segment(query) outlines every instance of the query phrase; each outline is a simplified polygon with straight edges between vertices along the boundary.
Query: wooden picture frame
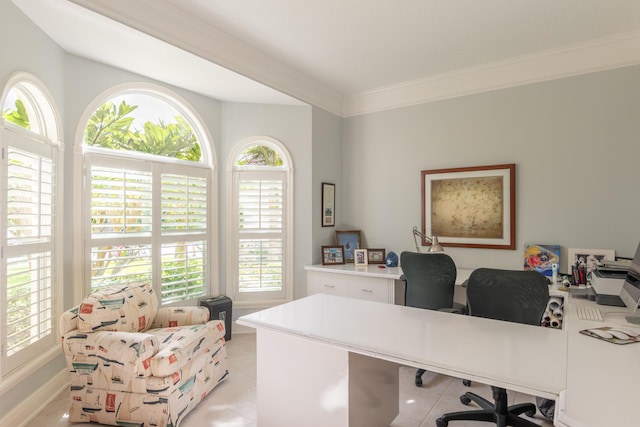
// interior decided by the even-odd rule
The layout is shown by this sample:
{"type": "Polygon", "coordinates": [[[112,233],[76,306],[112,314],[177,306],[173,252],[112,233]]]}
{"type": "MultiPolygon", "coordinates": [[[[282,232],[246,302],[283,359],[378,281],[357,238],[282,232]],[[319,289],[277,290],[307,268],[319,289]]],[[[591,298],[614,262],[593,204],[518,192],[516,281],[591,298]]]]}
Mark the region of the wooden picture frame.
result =
{"type": "MultiPolygon", "coordinates": [[[[516,249],[515,182],[515,164],[498,165],[430,170],[421,171],[422,223],[422,232],[427,236],[437,236],[441,246],[496,249],[516,249]]],[[[426,246],[424,239],[421,245],[426,246]]]]}
{"type": "Polygon", "coordinates": [[[331,227],[335,226],[335,184],[323,182],[322,185],[322,227],[331,227]]]}
{"type": "Polygon", "coordinates": [[[361,231],[357,230],[349,230],[347,231],[335,231],[335,246],[344,246],[344,258],[346,263],[354,263],[354,250],[362,248],[361,235],[361,231]]]}
{"type": "Polygon", "coordinates": [[[368,248],[367,251],[368,264],[385,264],[386,262],[386,253],[385,249],[374,249],[368,248]]]}
{"type": "Polygon", "coordinates": [[[345,264],[344,257],[344,248],[341,246],[322,246],[322,265],[336,265],[345,264]]]}
{"type": "Polygon", "coordinates": [[[367,249],[355,249],[354,252],[354,263],[356,267],[364,266],[368,266],[368,262],[367,249]]]}

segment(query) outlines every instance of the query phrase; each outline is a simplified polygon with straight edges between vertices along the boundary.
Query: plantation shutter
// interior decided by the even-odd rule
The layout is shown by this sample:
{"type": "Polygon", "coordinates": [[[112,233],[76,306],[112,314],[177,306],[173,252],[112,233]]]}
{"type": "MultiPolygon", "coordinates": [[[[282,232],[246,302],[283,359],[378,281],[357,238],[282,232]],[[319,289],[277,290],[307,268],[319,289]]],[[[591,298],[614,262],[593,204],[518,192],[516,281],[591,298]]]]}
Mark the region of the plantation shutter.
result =
{"type": "Polygon", "coordinates": [[[95,290],[108,286],[139,281],[151,283],[152,278],[153,246],[152,236],[153,218],[153,174],[149,163],[134,160],[116,159],[98,155],[87,155],[87,162],[89,183],[86,187],[90,194],[89,228],[90,242],[89,255],[91,260],[90,267],[91,289],[95,290]]]}
{"type": "Polygon", "coordinates": [[[208,238],[209,168],[144,160],[125,159],[88,153],[87,160],[90,170],[91,209],[89,223],[91,238],[90,246],[92,289],[135,281],[144,281],[153,285],[159,293],[163,304],[204,296],[207,290],[208,238]]]}
{"type": "Polygon", "coordinates": [[[208,180],[204,170],[185,170],[170,166],[166,166],[162,169],[170,171],[161,175],[161,209],[162,247],[161,251],[162,291],[162,302],[171,302],[189,298],[196,298],[206,294],[206,275],[208,216],[208,180]]]}
{"type": "Polygon", "coordinates": [[[260,292],[283,293],[284,289],[284,240],[283,217],[285,210],[285,198],[286,190],[285,185],[286,173],[279,171],[239,171],[238,176],[238,188],[237,192],[238,202],[238,271],[239,293],[245,293],[260,292]]]}
{"type": "Polygon", "coordinates": [[[54,287],[54,216],[56,201],[56,170],[57,148],[44,138],[21,131],[4,128],[2,132],[2,159],[3,205],[1,209],[7,233],[3,237],[2,251],[3,295],[1,306],[4,344],[3,361],[3,371],[11,371],[27,360],[49,349],[56,342],[53,330],[54,303],[53,299],[54,287]]]}

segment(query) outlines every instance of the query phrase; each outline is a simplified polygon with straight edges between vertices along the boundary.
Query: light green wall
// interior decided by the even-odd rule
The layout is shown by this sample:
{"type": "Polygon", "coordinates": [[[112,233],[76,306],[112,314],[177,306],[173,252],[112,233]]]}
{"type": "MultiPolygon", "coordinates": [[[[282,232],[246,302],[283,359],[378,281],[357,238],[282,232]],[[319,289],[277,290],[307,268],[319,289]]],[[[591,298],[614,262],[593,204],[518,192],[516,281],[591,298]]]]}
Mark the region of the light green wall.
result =
{"type": "MultiPolygon", "coordinates": [[[[63,69],[64,55],[57,45],[55,44],[18,10],[10,1],[0,1],[0,49],[2,56],[0,63],[0,81],[4,81],[12,72],[19,71],[29,72],[41,80],[53,96],[55,105],[61,114],[64,101],[63,69]]],[[[24,377],[16,386],[9,389],[2,387],[0,397],[0,419],[25,400],[36,390],[50,378],[64,368],[64,359],[60,356],[48,364],[41,367],[30,375],[24,377]]]]}
{"type": "Polygon", "coordinates": [[[312,196],[312,216],[313,238],[310,245],[303,249],[310,251],[313,264],[320,264],[322,259],[320,249],[322,245],[334,244],[335,229],[343,229],[342,216],[343,207],[342,200],[343,191],[342,132],[342,119],[314,106],[313,113],[313,140],[312,155],[313,173],[312,196]],[[324,181],[335,184],[336,198],[335,227],[322,227],[322,207],[321,203],[322,197],[321,185],[324,181]]]}
{"type": "Polygon", "coordinates": [[[635,66],[495,91],[344,119],[344,219],[364,232],[365,245],[397,251],[415,250],[410,229],[421,222],[420,170],[515,163],[517,168],[516,178],[517,230],[516,250],[502,250],[446,248],[460,267],[490,266],[517,269],[522,267],[524,244],[561,244],[563,258],[567,247],[615,249],[619,255],[632,257],[640,239],[638,184],[638,162],[640,158],[640,67],[635,66]]]}
{"type": "MultiPolygon", "coordinates": [[[[81,119],[89,104],[111,87],[125,83],[137,82],[156,83],[174,91],[197,111],[209,133],[217,161],[215,166],[218,183],[217,216],[219,224],[218,268],[211,279],[219,284],[221,293],[226,291],[226,273],[225,228],[227,211],[226,198],[226,168],[230,149],[243,138],[256,135],[268,135],[281,141],[292,154],[294,166],[294,222],[295,226],[294,297],[299,298],[306,294],[303,266],[311,262],[311,242],[314,231],[311,223],[314,180],[312,176],[312,108],[308,106],[282,106],[262,104],[245,104],[222,102],[93,61],[65,53],[9,2],[0,1],[0,41],[4,57],[0,64],[0,80],[17,70],[29,72],[41,80],[53,94],[61,115],[61,121],[64,131],[64,225],[63,234],[64,294],[62,298],[65,309],[77,303],[73,282],[74,272],[82,267],[77,263],[81,256],[73,252],[74,213],[79,209],[79,201],[73,199],[74,158],[80,149],[81,119]]],[[[0,419],[6,416],[48,381],[66,368],[64,358],[60,355],[10,388],[0,388],[0,419]]],[[[339,146],[340,136],[333,128],[340,119],[333,117],[332,134],[334,146],[339,146]]],[[[322,134],[324,125],[318,124],[315,129],[322,134]]],[[[32,402],[34,408],[42,402],[32,402]]],[[[330,120],[323,114],[323,122],[330,120]]]]}

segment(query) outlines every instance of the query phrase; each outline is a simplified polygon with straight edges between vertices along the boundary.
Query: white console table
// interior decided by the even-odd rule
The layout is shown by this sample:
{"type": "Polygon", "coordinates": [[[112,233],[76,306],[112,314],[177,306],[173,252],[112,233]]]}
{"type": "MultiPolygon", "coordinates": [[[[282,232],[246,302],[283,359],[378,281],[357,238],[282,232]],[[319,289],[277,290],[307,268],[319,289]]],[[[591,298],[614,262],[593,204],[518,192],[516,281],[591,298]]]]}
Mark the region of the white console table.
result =
{"type": "MultiPolygon", "coordinates": [[[[349,297],[393,304],[397,302],[401,303],[396,296],[396,288],[403,289],[402,284],[398,283],[403,273],[401,267],[389,267],[381,268],[377,265],[370,265],[356,268],[353,264],[344,264],[342,265],[312,265],[304,267],[307,272],[307,295],[313,295],[318,293],[349,297]]],[[[468,278],[472,271],[471,269],[457,269],[456,285],[460,285],[468,278]]],[[[460,298],[456,297],[456,301],[461,302],[460,298]]]]}

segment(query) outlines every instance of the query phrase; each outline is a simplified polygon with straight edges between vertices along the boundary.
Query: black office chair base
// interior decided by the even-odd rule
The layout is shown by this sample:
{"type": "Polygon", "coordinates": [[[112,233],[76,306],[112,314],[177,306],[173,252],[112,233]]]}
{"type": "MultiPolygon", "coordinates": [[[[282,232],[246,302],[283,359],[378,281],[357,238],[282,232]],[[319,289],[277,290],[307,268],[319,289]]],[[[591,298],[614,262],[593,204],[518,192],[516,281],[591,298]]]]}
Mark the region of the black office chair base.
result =
{"type": "Polygon", "coordinates": [[[505,427],[509,426],[518,427],[539,427],[537,424],[518,416],[522,414],[532,417],[536,411],[536,406],[532,403],[517,404],[511,406],[507,406],[507,394],[505,389],[496,387],[492,387],[495,404],[469,391],[460,397],[461,402],[466,405],[473,401],[480,405],[482,409],[456,412],[445,414],[436,420],[437,427],[447,427],[450,421],[462,420],[475,421],[493,422],[499,427],[505,427]]]}
{"type": "MultiPolygon", "coordinates": [[[[415,383],[416,387],[420,387],[423,385],[422,376],[422,375],[427,371],[423,369],[419,369],[416,371],[415,378],[415,383]]],[[[466,387],[470,387],[471,385],[471,381],[465,379],[464,378],[463,383],[466,387]]]]}

